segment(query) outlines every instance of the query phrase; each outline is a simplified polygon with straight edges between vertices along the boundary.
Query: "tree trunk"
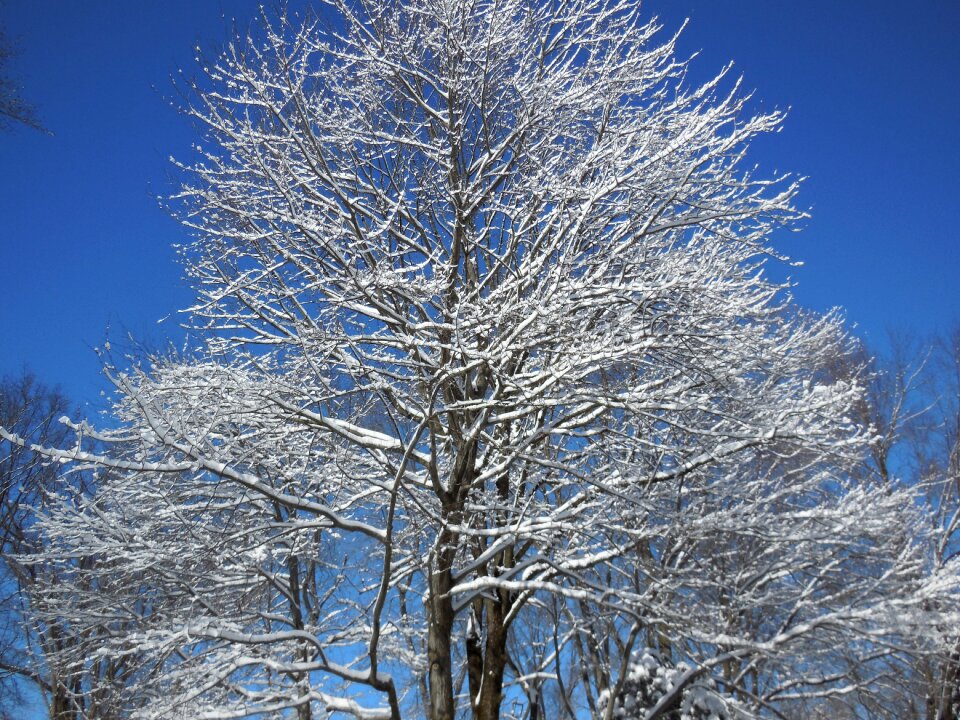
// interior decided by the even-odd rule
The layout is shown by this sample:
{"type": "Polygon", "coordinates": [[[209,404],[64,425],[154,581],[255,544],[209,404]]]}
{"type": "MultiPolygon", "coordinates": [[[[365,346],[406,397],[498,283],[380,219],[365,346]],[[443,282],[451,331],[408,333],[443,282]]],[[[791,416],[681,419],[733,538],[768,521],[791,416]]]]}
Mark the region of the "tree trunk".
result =
{"type": "Polygon", "coordinates": [[[427,650],[428,658],[429,720],[455,720],[451,659],[451,639],[454,615],[450,594],[451,584],[450,569],[451,565],[450,534],[446,529],[439,535],[430,573],[430,591],[428,601],[428,627],[427,650]]]}
{"type": "Polygon", "coordinates": [[[484,667],[482,634],[483,608],[481,600],[475,600],[473,606],[467,628],[466,643],[466,650],[468,681],[471,707],[474,717],[478,714],[479,697],[482,685],[484,667]]]}
{"type": "Polygon", "coordinates": [[[73,720],[74,716],[73,708],[69,698],[69,692],[67,687],[59,680],[55,680],[53,684],[53,690],[51,699],[50,712],[51,720],[73,720]]]}
{"type": "Polygon", "coordinates": [[[508,605],[502,591],[498,591],[498,600],[484,600],[482,606],[479,601],[474,608],[466,639],[467,663],[471,707],[473,720],[497,720],[502,699],[502,687],[507,655],[506,650],[507,630],[503,623],[505,610],[508,605]],[[483,608],[478,613],[476,606],[483,608]],[[483,641],[484,629],[487,638],[483,641]]]}
{"type": "Polygon", "coordinates": [[[497,720],[499,716],[506,659],[506,639],[507,633],[503,621],[504,605],[501,598],[496,601],[487,601],[487,636],[485,646],[483,678],[481,684],[480,695],[477,705],[476,720],[497,720]]]}
{"type": "Polygon", "coordinates": [[[943,669],[936,720],[957,720],[957,716],[954,711],[955,703],[958,699],[960,684],[960,647],[956,647],[950,655],[943,669]]]}

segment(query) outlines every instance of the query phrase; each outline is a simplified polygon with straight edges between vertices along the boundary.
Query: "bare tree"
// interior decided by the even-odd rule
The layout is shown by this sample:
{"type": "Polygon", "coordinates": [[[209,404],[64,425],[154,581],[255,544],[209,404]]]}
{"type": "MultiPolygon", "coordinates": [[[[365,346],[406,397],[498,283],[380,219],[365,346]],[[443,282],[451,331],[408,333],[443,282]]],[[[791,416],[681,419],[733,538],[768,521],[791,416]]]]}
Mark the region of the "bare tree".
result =
{"type": "MultiPolygon", "coordinates": [[[[960,552],[960,327],[954,327],[953,331],[938,340],[933,350],[931,388],[927,396],[930,404],[926,425],[912,436],[916,465],[920,478],[927,490],[931,505],[936,511],[939,536],[935,554],[935,568],[955,560],[960,552]]],[[[942,629],[950,648],[940,663],[931,669],[929,703],[933,720],[956,720],[960,715],[960,627],[955,623],[942,629]]]]}
{"type": "Polygon", "coordinates": [[[295,712],[300,720],[333,712],[363,718],[495,719],[592,713],[611,719],[643,648],[657,648],[664,669],[686,667],[642,717],[666,717],[696,688],[719,687],[747,714],[870,691],[872,675],[835,671],[838,648],[869,658],[895,649],[901,633],[931,636],[955,587],[952,563],[925,573],[922,511],[898,489],[861,487],[849,480],[868,440],[853,416],[862,393],[857,377],[835,378],[822,369],[852,349],[837,317],[805,314],[764,273],[771,231],[796,219],[794,180],[758,176],[743,163],[749,140],[780,127],[780,114],[754,115],[726,72],[700,87],[685,84],[686,65],[631,0],[411,0],[332,3],[339,15],[330,28],[279,18],[209,61],[188,111],[207,131],[175,204],[198,238],[182,255],[198,296],[191,315],[203,333],[196,352],[111,372],[117,388],[116,428],[98,432],[81,422],[73,446],[43,450],[52,459],[108,471],[90,502],[65,501],[46,511],[46,559],[96,557],[48,592],[47,617],[70,616],[74,632],[99,639],[98,656],[140,657],[138,680],[123,687],[141,700],[143,717],[228,717],[295,712]]]}
{"type": "MultiPolygon", "coordinates": [[[[0,590],[0,620],[2,627],[0,638],[0,688],[3,701],[0,712],[15,712],[10,717],[18,716],[25,701],[25,685],[30,685],[54,706],[64,695],[64,689],[57,681],[55,668],[45,662],[42,637],[33,632],[30,613],[32,592],[38,578],[37,569],[21,561],[38,549],[38,538],[34,526],[35,514],[45,503],[47,494],[55,490],[58,478],[56,468],[42,455],[21,446],[0,440],[0,590]]],[[[31,374],[25,372],[17,377],[6,377],[0,380],[0,424],[35,443],[61,445],[68,439],[68,430],[56,421],[71,411],[71,404],[60,390],[46,387],[31,374]]]]}
{"type": "Polygon", "coordinates": [[[10,62],[18,54],[17,45],[0,29],[0,130],[11,130],[15,124],[21,124],[34,129],[44,131],[43,127],[38,118],[35,107],[22,97],[19,84],[9,68],[10,62]]]}
{"type": "MultiPolygon", "coordinates": [[[[861,482],[909,488],[922,493],[932,513],[929,520],[934,528],[927,566],[935,570],[954,560],[958,542],[960,441],[960,333],[955,328],[953,332],[924,341],[905,332],[890,332],[883,351],[861,345],[855,367],[869,369],[867,391],[856,407],[857,417],[874,435],[868,458],[858,472],[861,482]]],[[[888,671],[882,706],[865,707],[870,717],[925,717],[931,720],[954,720],[960,703],[958,684],[959,655],[956,624],[942,624],[939,642],[905,643],[906,653],[898,655],[888,671]]]]}
{"type": "MultiPolygon", "coordinates": [[[[43,540],[37,524],[53,495],[82,504],[95,494],[94,475],[77,466],[63,474],[61,466],[25,444],[0,440],[0,651],[0,717],[20,718],[27,707],[44,701],[51,720],[80,720],[87,717],[108,720],[120,717],[115,697],[116,688],[129,680],[137,668],[131,656],[111,657],[96,654],[104,639],[94,633],[75,631],[68,616],[64,616],[62,603],[51,609],[50,600],[59,597],[61,582],[74,588],[85,574],[90,580],[83,590],[95,593],[109,577],[94,557],[76,553],[52,563],[43,561],[43,540]]],[[[0,424],[34,445],[66,445],[71,433],[59,420],[75,409],[60,389],[47,387],[27,371],[17,376],[0,379],[0,424]]],[[[104,632],[114,631],[120,626],[116,623],[104,632]]]]}

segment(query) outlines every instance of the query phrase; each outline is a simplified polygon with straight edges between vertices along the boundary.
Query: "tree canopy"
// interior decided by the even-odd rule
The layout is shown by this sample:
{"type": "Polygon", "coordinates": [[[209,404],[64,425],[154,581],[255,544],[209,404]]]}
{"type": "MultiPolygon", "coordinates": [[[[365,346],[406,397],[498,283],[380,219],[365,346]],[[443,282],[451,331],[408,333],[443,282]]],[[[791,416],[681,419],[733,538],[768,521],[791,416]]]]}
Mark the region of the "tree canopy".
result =
{"type": "Polygon", "coordinates": [[[907,490],[857,480],[872,431],[856,419],[865,379],[838,315],[803,312],[764,268],[779,259],[770,234],[798,220],[796,179],[765,175],[745,162],[750,140],[780,128],[781,114],[757,114],[729,72],[691,87],[670,38],[630,0],[335,1],[335,18],[269,20],[204,63],[186,112],[204,129],[195,159],[179,163],[185,182],[170,203],[197,238],[181,254],[194,290],[195,349],[108,371],[117,387],[114,429],[74,423],[75,444],[43,451],[52,459],[99,472],[96,494],[67,496],[45,513],[43,562],[71,566],[45,591],[41,615],[70,618],[70,632],[90,640],[64,650],[76,669],[102,656],[136,660],[124,676],[88,680],[134,717],[345,716],[360,718],[557,718],[672,717],[726,707],[734,718],[780,714],[885,689],[889,673],[907,654],[935,651],[957,587],[951,562],[929,568],[925,513],[907,490]],[[668,689],[644,690],[637,668],[671,677],[668,689]]]}

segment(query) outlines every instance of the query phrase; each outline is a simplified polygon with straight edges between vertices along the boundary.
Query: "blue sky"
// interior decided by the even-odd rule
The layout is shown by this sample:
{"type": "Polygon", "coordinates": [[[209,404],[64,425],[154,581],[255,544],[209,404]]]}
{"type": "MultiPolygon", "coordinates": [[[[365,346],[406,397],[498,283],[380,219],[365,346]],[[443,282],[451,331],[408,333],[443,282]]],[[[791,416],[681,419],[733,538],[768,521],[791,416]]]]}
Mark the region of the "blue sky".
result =
{"type": "MultiPolygon", "coordinates": [[[[94,401],[102,384],[94,348],[108,339],[115,348],[123,346],[128,333],[153,348],[179,337],[177,311],[191,300],[170,245],[186,240],[185,232],[159,208],[156,197],[173,189],[169,156],[188,157],[195,131],[176,111],[172,76],[193,71],[193,47],[213,48],[227,39],[230,16],[244,26],[257,14],[256,1],[171,0],[161,3],[125,0],[8,0],[0,6],[0,22],[23,50],[14,68],[52,136],[21,129],[0,138],[0,277],[1,287],[0,375],[29,365],[45,382],[60,384],[79,401],[94,401]]],[[[785,170],[809,177],[798,201],[813,214],[799,234],[782,234],[774,246],[806,264],[792,273],[799,302],[819,310],[841,305],[862,333],[879,342],[888,326],[930,334],[960,320],[960,138],[960,1],[924,0],[909,4],[872,0],[649,0],[645,6],[673,30],[690,17],[679,47],[684,54],[699,52],[691,76],[703,79],[732,59],[760,108],[790,108],[784,132],[758,142],[752,158],[768,171],[785,170]]]]}

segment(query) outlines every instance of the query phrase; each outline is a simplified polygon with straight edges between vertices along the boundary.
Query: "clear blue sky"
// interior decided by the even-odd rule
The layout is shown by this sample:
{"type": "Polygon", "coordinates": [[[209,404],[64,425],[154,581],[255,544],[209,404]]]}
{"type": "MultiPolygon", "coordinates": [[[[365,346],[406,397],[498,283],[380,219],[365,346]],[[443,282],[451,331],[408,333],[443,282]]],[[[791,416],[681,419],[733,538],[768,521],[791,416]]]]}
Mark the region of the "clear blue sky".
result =
{"type": "MultiPolygon", "coordinates": [[[[188,157],[194,130],[170,105],[176,96],[170,79],[181,69],[192,73],[194,45],[212,48],[227,38],[230,16],[245,24],[256,15],[256,2],[204,0],[8,0],[0,6],[0,23],[23,47],[15,69],[53,137],[22,129],[0,136],[0,374],[28,365],[46,382],[59,383],[78,400],[93,400],[102,384],[94,348],[108,338],[116,348],[129,332],[153,346],[178,337],[176,311],[190,301],[170,245],[185,240],[184,231],[159,208],[155,197],[171,190],[169,155],[188,157]]],[[[813,212],[802,233],[780,235],[775,245],[806,265],[794,273],[799,301],[820,311],[839,304],[867,336],[880,339],[887,325],[927,333],[945,329],[960,319],[960,136],[960,1],[924,0],[909,4],[882,0],[651,0],[645,5],[672,29],[690,17],[680,48],[685,53],[700,52],[693,75],[702,79],[732,59],[762,108],[791,108],[784,132],[759,143],[753,158],[768,170],[788,170],[808,177],[799,202],[813,212]]]]}

